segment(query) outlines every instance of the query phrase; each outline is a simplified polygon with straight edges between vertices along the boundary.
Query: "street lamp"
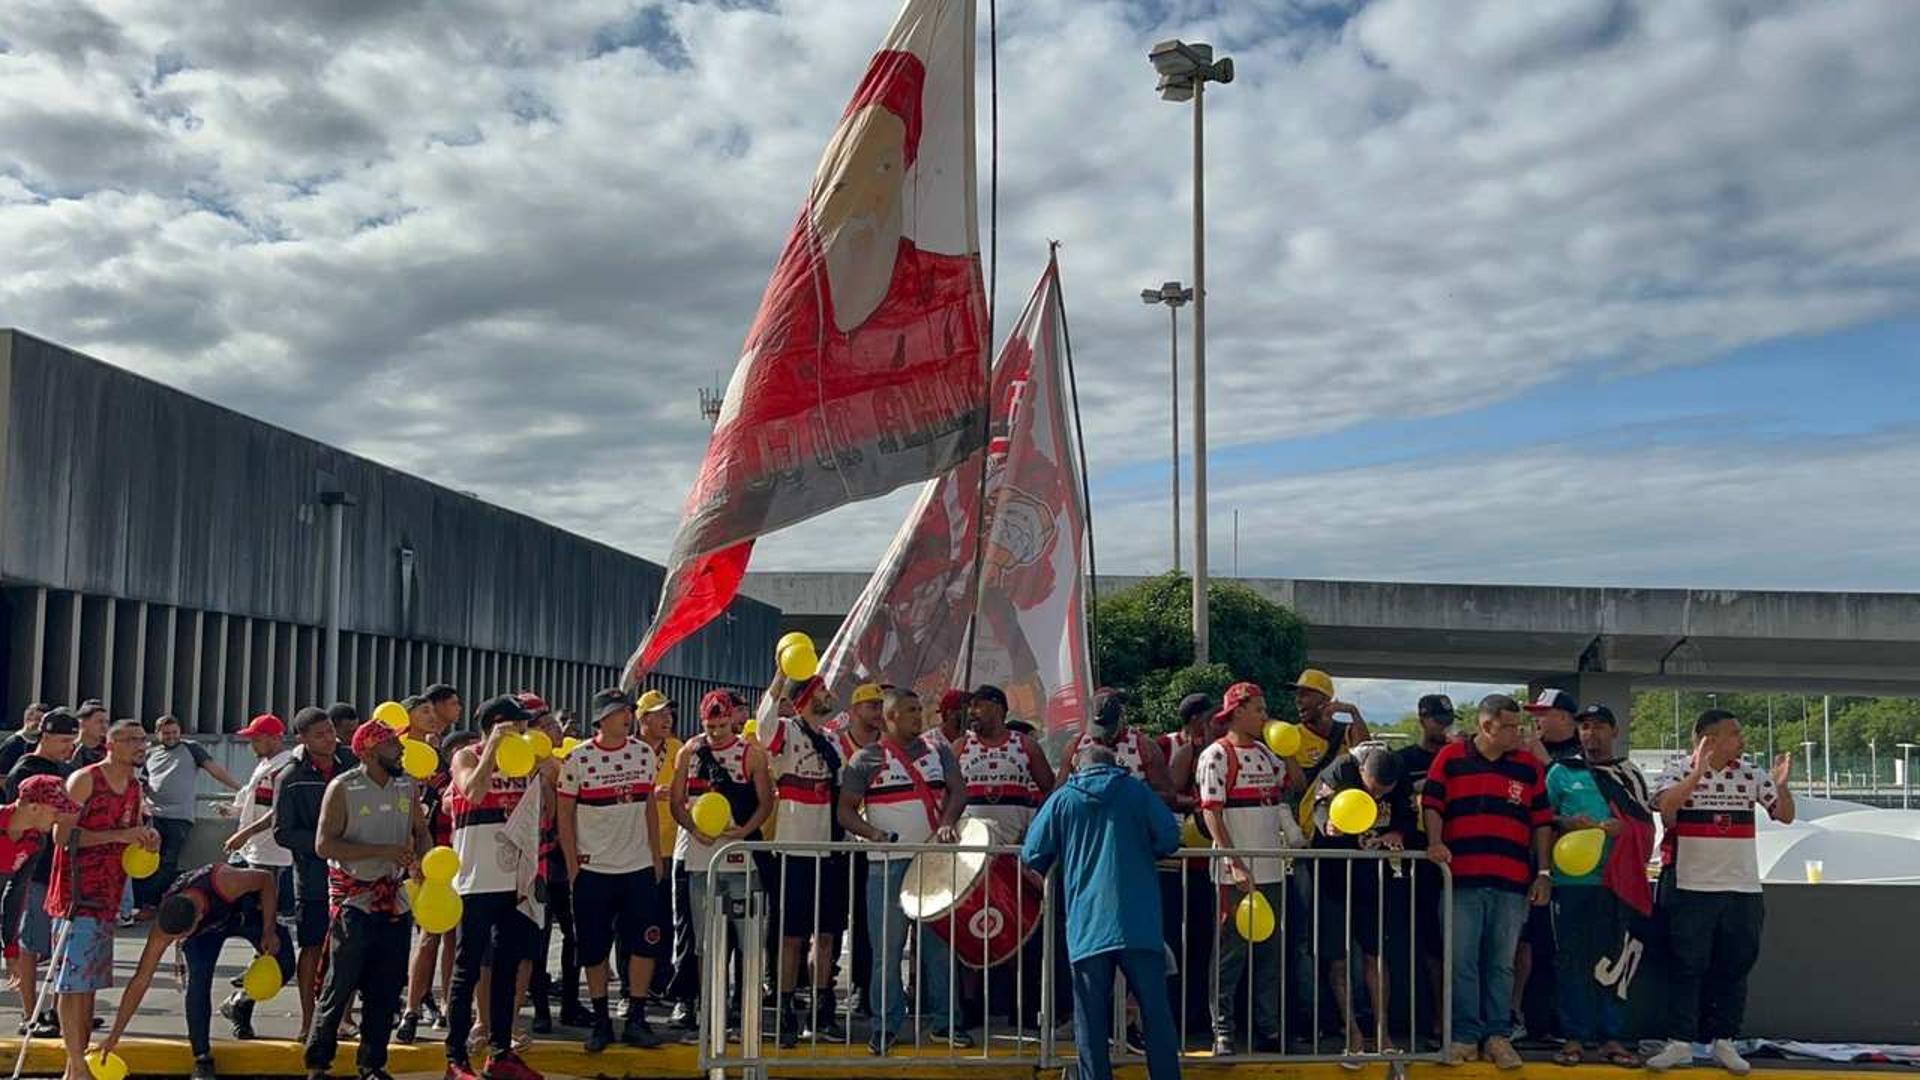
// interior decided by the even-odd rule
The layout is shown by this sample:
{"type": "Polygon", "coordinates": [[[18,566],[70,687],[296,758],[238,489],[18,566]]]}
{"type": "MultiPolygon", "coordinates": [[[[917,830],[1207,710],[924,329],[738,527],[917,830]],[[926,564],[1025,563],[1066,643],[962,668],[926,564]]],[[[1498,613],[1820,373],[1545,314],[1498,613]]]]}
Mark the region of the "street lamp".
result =
{"type": "Polygon", "coordinates": [[[1141,290],[1141,300],[1148,305],[1164,304],[1168,307],[1170,316],[1170,380],[1172,535],[1173,571],[1178,574],[1181,566],[1180,537],[1181,526],[1180,517],[1179,465],[1180,447],[1178,433],[1179,392],[1178,363],[1178,332],[1177,317],[1179,308],[1194,299],[1194,291],[1182,287],[1179,281],[1169,281],[1158,287],[1141,290]]]}
{"type": "Polygon", "coordinates": [[[1148,55],[1159,77],[1156,88],[1165,101],[1193,103],[1193,370],[1195,541],[1193,587],[1193,627],[1196,665],[1210,662],[1208,614],[1205,359],[1204,133],[1204,87],[1207,82],[1230,83],[1235,75],[1231,58],[1215,59],[1211,45],[1170,40],[1155,45],[1148,55]]]}
{"type": "Polygon", "coordinates": [[[1912,787],[1912,776],[1911,751],[1920,748],[1920,744],[1909,742],[1901,742],[1896,745],[1902,752],[1902,809],[1910,809],[1910,799],[1912,787]]]}

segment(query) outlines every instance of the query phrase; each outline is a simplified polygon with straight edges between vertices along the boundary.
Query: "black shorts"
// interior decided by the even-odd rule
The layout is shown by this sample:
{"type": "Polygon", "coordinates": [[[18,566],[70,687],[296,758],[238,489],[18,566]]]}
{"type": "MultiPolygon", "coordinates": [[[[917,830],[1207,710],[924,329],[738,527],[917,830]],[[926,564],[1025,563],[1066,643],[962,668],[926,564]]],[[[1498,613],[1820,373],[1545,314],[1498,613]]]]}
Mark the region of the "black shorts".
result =
{"type": "Polygon", "coordinates": [[[302,950],[318,947],[325,942],[331,920],[329,904],[325,863],[298,864],[293,868],[295,943],[302,950]]]}
{"type": "Polygon", "coordinates": [[[820,934],[838,935],[848,930],[850,900],[848,863],[844,853],[821,858],[793,856],[777,859],[772,868],[779,899],[779,924],[783,936],[800,938],[820,934]]]}
{"type": "Polygon", "coordinates": [[[1358,944],[1365,955],[1379,956],[1381,934],[1380,875],[1386,873],[1383,864],[1362,860],[1318,860],[1307,865],[1306,872],[1311,874],[1313,864],[1319,867],[1317,910],[1306,913],[1309,920],[1316,919],[1321,963],[1347,953],[1346,943],[1350,940],[1358,944]]]}
{"type": "Polygon", "coordinates": [[[604,874],[585,869],[572,882],[573,917],[579,964],[584,968],[605,963],[616,939],[630,955],[658,956],[665,937],[658,901],[659,893],[651,867],[618,874],[604,874]]]}

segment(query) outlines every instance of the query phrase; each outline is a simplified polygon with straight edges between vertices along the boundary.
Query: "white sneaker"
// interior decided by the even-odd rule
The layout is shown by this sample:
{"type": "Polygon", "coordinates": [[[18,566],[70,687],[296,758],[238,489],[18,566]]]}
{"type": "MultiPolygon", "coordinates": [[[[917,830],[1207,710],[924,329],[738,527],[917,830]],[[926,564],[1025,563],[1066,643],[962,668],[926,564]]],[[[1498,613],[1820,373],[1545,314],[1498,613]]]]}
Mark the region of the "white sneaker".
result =
{"type": "Polygon", "coordinates": [[[1691,1045],[1685,1041],[1669,1040],[1659,1052],[1646,1060],[1645,1068],[1655,1071],[1663,1071],[1690,1063],[1692,1059],[1691,1045]]]}
{"type": "Polygon", "coordinates": [[[1731,1040],[1719,1039],[1711,1044],[1710,1052],[1713,1060],[1735,1076],[1744,1076],[1751,1071],[1751,1064],[1737,1052],[1731,1040]]]}

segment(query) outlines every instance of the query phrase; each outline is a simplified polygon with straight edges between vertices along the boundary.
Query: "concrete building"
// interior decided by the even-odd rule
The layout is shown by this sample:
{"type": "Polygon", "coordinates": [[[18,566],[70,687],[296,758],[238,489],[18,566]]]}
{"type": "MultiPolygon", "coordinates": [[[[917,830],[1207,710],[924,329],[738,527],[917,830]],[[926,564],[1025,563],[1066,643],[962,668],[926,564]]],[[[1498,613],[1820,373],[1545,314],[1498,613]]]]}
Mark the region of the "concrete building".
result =
{"type": "MultiPolygon", "coordinates": [[[[660,566],[171,389],[18,331],[0,329],[0,724],[13,727],[27,702],[102,699],[115,717],[177,715],[191,735],[218,736],[265,710],[288,716],[299,707],[343,698],[363,710],[441,680],[458,686],[470,704],[492,694],[532,688],[558,708],[583,709],[592,691],[612,683],[653,613],[665,573],[660,566]]],[[[763,678],[779,628],[776,608],[740,598],[724,617],[668,658],[656,683],[683,702],[683,725],[692,726],[692,699],[713,686],[752,688],[763,678]]]]}

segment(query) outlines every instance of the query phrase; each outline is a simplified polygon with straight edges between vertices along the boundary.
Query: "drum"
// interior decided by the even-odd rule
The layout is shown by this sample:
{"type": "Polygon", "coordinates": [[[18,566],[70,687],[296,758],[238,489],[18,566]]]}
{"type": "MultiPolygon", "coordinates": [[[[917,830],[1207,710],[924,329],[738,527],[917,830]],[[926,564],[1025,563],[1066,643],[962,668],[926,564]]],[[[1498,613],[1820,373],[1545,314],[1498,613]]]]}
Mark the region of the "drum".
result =
{"type": "MultiPolygon", "coordinates": [[[[989,968],[1015,956],[1041,922],[1045,881],[1022,865],[1016,855],[957,850],[949,852],[923,852],[915,857],[905,876],[900,904],[908,916],[926,923],[947,942],[961,962],[975,968],[989,968]]],[[[961,846],[983,846],[994,842],[992,826],[984,820],[968,819],[959,823],[961,846]]]]}

